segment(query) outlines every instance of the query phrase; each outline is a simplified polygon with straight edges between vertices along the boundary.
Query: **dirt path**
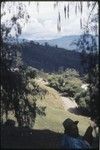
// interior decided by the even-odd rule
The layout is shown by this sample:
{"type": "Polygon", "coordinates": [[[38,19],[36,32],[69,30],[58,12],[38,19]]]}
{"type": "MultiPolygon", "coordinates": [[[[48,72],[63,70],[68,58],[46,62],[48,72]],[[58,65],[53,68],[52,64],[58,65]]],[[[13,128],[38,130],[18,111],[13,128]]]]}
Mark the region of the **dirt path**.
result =
{"type": "Polygon", "coordinates": [[[63,104],[65,110],[67,110],[71,108],[75,108],[78,107],[76,102],[75,101],[70,99],[69,97],[65,97],[61,96],[61,97],[63,104]]]}
{"type": "Polygon", "coordinates": [[[53,88],[45,86],[48,85],[48,82],[45,81],[41,78],[38,79],[34,80],[40,85],[41,83],[46,89],[50,88],[48,89],[51,90],[56,91],[56,93],[60,96],[63,107],[64,107],[65,111],[71,108],[75,108],[78,107],[76,102],[74,101],[76,100],[72,100],[68,97],[61,96],[58,92],[59,91],[54,90],[53,88]]]}

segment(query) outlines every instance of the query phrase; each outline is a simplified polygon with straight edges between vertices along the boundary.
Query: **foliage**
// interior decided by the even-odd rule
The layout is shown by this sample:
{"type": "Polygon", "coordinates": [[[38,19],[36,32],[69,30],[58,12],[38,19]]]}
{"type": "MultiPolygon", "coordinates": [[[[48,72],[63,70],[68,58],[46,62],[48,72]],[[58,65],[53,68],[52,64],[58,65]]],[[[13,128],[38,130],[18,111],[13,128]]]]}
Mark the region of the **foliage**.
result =
{"type": "Polygon", "coordinates": [[[44,81],[48,81],[47,80],[49,73],[47,73],[42,69],[40,70],[38,70],[38,77],[42,78],[44,81]]]}
{"type": "Polygon", "coordinates": [[[79,72],[74,69],[66,69],[63,74],[64,74],[65,78],[70,77],[74,77],[79,78],[80,77],[79,72]]]}
{"type": "MultiPolygon", "coordinates": [[[[19,23],[19,22],[22,18],[25,22],[24,23],[28,21],[29,17],[27,14],[27,11],[25,14],[25,7],[18,2],[15,7],[17,8],[17,12],[16,16],[14,13],[13,16],[7,21],[9,22],[2,22],[1,27],[1,55],[0,59],[1,65],[0,67],[1,71],[1,122],[4,122],[4,115],[6,115],[6,120],[8,120],[9,111],[12,111],[16,118],[18,123],[18,126],[27,126],[31,127],[33,126],[35,121],[36,113],[39,112],[39,114],[43,114],[44,116],[44,110],[46,109],[40,108],[40,109],[36,106],[36,102],[33,96],[33,103],[30,103],[27,97],[31,92],[32,91],[28,88],[27,87],[30,78],[35,78],[36,76],[36,71],[31,69],[32,68],[26,68],[23,64],[21,57],[21,52],[22,44],[21,46],[18,42],[18,38],[21,33],[21,27],[19,23]],[[13,27],[15,27],[15,31],[14,29],[15,35],[15,43],[13,44],[9,44],[9,38],[10,40],[12,39],[11,32],[13,27]],[[23,7],[23,11],[21,10],[23,7]]],[[[7,13],[5,9],[6,5],[6,2],[2,2],[2,18],[7,13]]]]}
{"type": "MultiPolygon", "coordinates": [[[[19,23],[21,18],[23,23],[23,24],[27,22],[30,16],[28,14],[23,3],[19,2],[16,2],[17,5],[14,5],[16,3],[11,1],[10,6],[12,6],[12,4],[17,8],[16,14],[10,13],[14,15],[12,15],[11,19],[4,23],[2,21],[1,28],[1,41],[2,45],[1,50],[1,65],[2,63],[1,72],[2,76],[1,87],[1,92],[2,98],[1,96],[2,113],[6,112],[6,117],[7,119],[7,114],[9,109],[14,109],[15,111],[16,117],[19,123],[19,125],[23,125],[22,124],[25,119],[25,122],[30,122],[28,117],[24,117],[29,115],[28,114],[26,110],[29,109],[35,112],[35,105],[33,106],[34,110],[32,110],[28,103],[26,99],[27,92],[30,92],[25,89],[25,86],[27,82],[27,78],[23,75],[26,75],[19,68],[19,72],[12,71],[15,70],[15,66],[18,66],[18,69],[21,61],[20,59],[16,59],[18,60],[16,65],[15,59],[17,54],[20,55],[15,51],[19,49],[17,48],[13,49],[6,44],[4,42],[9,39],[11,39],[11,33],[10,33],[13,28],[15,29],[15,36],[18,43],[18,38],[22,31],[22,27],[20,23],[19,23]],[[13,63],[14,68],[13,70],[11,69],[13,63]],[[12,83],[12,78],[16,82],[12,83]]],[[[90,28],[97,33],[98,15],[99,14],[96,14],[92,16],[93,11],[95,7],[98,3],[96,2],[87,2],[87,6],[90,10],[90,14],[88,18],[87,24],[85,27],[85,34],[80,38],[83,39],[79,43],[79,45],[82,50],[82,57],[80,58],[83,58],[82,63],[88,71],[89,73],[89,78],[88,78],[90,85],[89,89],[91,101],[90,106],[91,104],[91,116],[93,116],[99,123],[100,119],[98,113],[98,108],[97,110],[96,104],[98,104],[98,97],[99,93],[98,86],[99,88],[98,77],[98,65],[96,68],[97,61],[97,57],[98,53],[93,54],[95,49],[97,53],[97,48],[95,40],[92,35],[91,37],[92,41],[92,45],[89,45],[89,44],[86,39],[89,35],[90,28]],[[90,50],[90,52],[88,56],[87,57],[86,50],[90,50]],[[90,27],[91,25],[92,23],[92,28],[90,27]],[[85,45],[87,46],[85,49],[85,45]],[[89,55],[89,60],[88,58],[89,55]]],[[[57,77],[57,81],[55,82],[54,80],[53,86],[54,86],[59,89],[59,90],[64,91],[65,85],[66,85],[67,92],[72,92],[71,95],[75,95],[77,89],[74,83],[74,81],[71,81],[71,77],[66,79],[61,77],[57,77]],[[68,79],[70,82],[66,81],[68,79]],[[67,86],[70,85],[69,87],[67,86]]],[[[64,52],[63,56],[59,51],[58,54],[52,53],[52,57],[56,60],[54,62],[49,56],[49,61],[52,62],[50,68],[50,70],[55,62],[57,64],[53,68],[54,72],[56,67],[58,70],[58,68],[64,65],[66,61],[62,61],[61,64],[58,56],[60,56],[61,60],[64,60],[65,57],[68,63],[69,58],[67,57],[73,58],[72,54],[71,52],[71,57],[64,52]],[[57,65],[58,60],[59,60],[59,65],[57,65]]],[[[79,2],[81,3],[75,3],[75,14],[76,12],[76,15],[79,10],[82,15],[83,9],[83,2],[79,2]]],[[[41,61],[39,63],[35,61],[34,63],[36,66],[40,65],[42,69],[41,63],[43,59],[42,58],[45,58],[47,52],[48,54],[49,45],[48,44],[41,58],[41,61]]],[[[7,2],[2,2],[2,10],[1,17],[5,16],[5,14],[11,11],[9,6],[9,9],[5,11],[6,6],[7,2]]],[[[64,16],[69,18],[70,16],[69,9],[70,11],[70,4],[68,1],[68,5],[64,7],[64,16]]],[[[58,12],[57,27],[58,31],[62,30],[61,29],[61,14],[62,13],[58,12]]],[[[37,45],[34,45],[34,53],[36,57],[35,58],[37,61],[39,55],[39,51],[37,54],[37,50],[36,47],[40,48],[38,43],[37,45]]],[[[74,65],[79,64],[79,62],[76,62],[72,60],[65,67],[71,67],[74,65]]],[[[83,25],[82,18],[80,18],[80,26],[82,27],[83,25]]],[[[48,57],[46,57],[45,61],[44,59],[45,64],[48,64],[48,57]]],[[[28,73],[28,77],[29,76],[32,77],[34,76],[34,72],[31,76],[31,73],[28,73]]],[[[82,106],[85,106],[83,99],[81,100],[82,106]]],[[[58,7],[59,7],[58,2],[54,5],[58,7]]],[[[35,117],[35,113],[31,113],[33,114],[33,118],[35,117]]],[[[73,52],[74,57],[75,55],[76,53],[73,52]]],[[[17,57],[20,58],[20,56],[17,57]]],[[[48,66],[45,67],[48,68],[48,66]]],[[[79,66],[76,67],[79,68],[79,66]]],[[[27,51],[26,54],[27,56],[27,51]]]]}
{"type": "Polygon", "coordinates": [[[27,77],[32,78],[33,78],[33,79],[37,77],[38,71],[35,69],[31,67],[27,67],[26,74],[27,77]]]}
{"type": "Polygon", "coordinates": [[[83,111],[84,114],[90,115],[90,103],[91,99],[90,98],[89,89],[87,90],[82,90],[75,95],[75,101],[77,102],[78,106],[79,107],[81,111],[83,111]]]}
{"type": "MultiPolygon", "coordinates": [[[[57,30],[59,33],[62,29],[62,21],[63,19],[61,18],[70,19],[70,13],[72,4],[74,7],[75,12],[76,16],[76,18],[79,13],[80,15],[80,28],[83,28],[84,27],[83,20],[84,19],[83,16],[85,15],[82,15],[84,11],[83,11],[86,6],[87,4],[87,10],[88,8],[90,12],[88,17],[87,26],[86,24],[87,29],[90,29],[90,27],[93,31],[94,27],[97,31],[97,24],[95,24],[95,20],[97,20],[98,16],[99,15],[95,14],[95,18],[92,18],[93,14],[94,14],[94,10],[97,9],[98,3],[97,1],[93,1],[92,3],[92,1],[86,2],[86,4],[85,6],[84,2],[78,1],[80,2],[74,2],[74,3],[69,1],[65,3],[63,3],[59,1],[55,2],[53,2],[54,10],[57,9],[58,11],[56,21],[57,19],[57,30]],[[59,8],[59,7],[62,3],[63,7],[63,11],[65,13],[62,13],[62,12],[59,8]],[[94,25],[93,24],[91,28],[91,24],[91,20],[92,20],[94,25]]],[[[26,21],[27,23],[30,17],[29,13],[26,10],[27,6],[32,8],[32,5],[35,6],[35,10],[33,11],[36,11],[38,15],[39,14],[40,2],[26,2],[28,3],[20,2],[9,2],[9,6],[7,2],[2,2],[2,12],[1,16],[3,16],[7,14],[5,13],[11,14],[13,13],[13,16],[11,20],[13,24],[10,25],[14,25],[16,22],[17,29],[16,29],[21,35],[20,25],[22,29],[22,27],[20,23],[19,25],[19,20],[17,19],[22,19],[23,24],[25,24],[26,21]],[[10,9],[11,7],[15,7],[13,8],[15,9],[17,13],[12,12],[13,10],[10,9]],[[9,8],[9,9],[8,9],[5,11],[7,4],[9,8]]],[[[17,33],[16,35],[18,35],[17,33]]],[[[8,29],[9,31],[9,28],[8,29]]]]}
{"type": "Polygon", "coordinates": [[[99,80],[100,82],[99,77],[99,65],[97,65],[93,68],[92,68],[90,73],[89,74],[88,79],[89,77],[89,82],[90,84],[89,89],[91,101],[90,105],[91,111],[91,115],[94,120],[95,118],[95,120],[99,126],[100,124],[99,109],[99,80]]]}
{"type": "Polygon", "coordinates": [[[80,78],[79,80],[79,76],[78,71],[77,73],[74,69],[70,70],[72,69],[68,69],[62,72],[64,73],[61,74],[55,74],[51,75],[48,79],[49,85],[62,93],[65,93],[65,95],[73,97],[77,92],[81,90],[81,87],[80,89],[81,83],[82,85],[80,78]]]}
{"type": "Polygon", "coordinates": [[[80,53],[78,52],[68,50],[62,49],[64,48],[59,48],[51,46],[46,46],[40,45],[38,42],[38,45],[32,41],[30,42],[26,41],[28,42],[22,43],[22,57],[24,64],[26,64],[28,66],[34,67],[40,70],[41,70],[41,76],[43,75],[42,70],[45,72],[49,72],[47,73],[58,71],[59,69],[59,72],[62,66],[64,67],[61,69],[65,70],[67,68],[72,68],[78,70],[80,74],[82,72],[81,69],[82,71],[80,60],[80,53]]]}
{"type": "MultiPolygon", "coordinates": [[[[95,36],[89,34],[89,29],[85,31],[84,31],[83,35],[80,38],[78,45],[81,50],[82,50],[81,57],[81,63],[83,67],[84,70],[87,70],[87,77],[86,81],[87,80],[89,84],[89,94],[88,98],[90,96],[89,104],[88,105],[88,101],[86,101],[87,107],[89,110],[91,118],[95,120],[95,121],[99,126],[100,122],[99,111],[98,107],[99,97],[99,55],[98,48],[96,42],[96,37],[93,37],[95,36]]],[[[97,37],[97,32],[98,31],[94,30],[94,33],[97,37]]],[[[80,98],[80,100],[82,104],[82,100],[80,98]]],[[[94,22],[97,23],[97,20],[94,22]]],[[[83,104],[84,106],[86,105],[84,104],[83,104]]],[[[85,102],[85,99],[84,100],[85,102]]]]}

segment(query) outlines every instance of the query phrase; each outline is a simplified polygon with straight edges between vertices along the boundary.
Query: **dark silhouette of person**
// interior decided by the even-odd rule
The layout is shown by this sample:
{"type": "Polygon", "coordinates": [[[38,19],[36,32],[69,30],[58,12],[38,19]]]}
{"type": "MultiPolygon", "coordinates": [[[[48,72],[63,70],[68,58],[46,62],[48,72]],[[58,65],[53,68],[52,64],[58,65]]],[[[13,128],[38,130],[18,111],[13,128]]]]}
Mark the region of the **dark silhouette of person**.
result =
{"type": "Polygon", "coordinates": [[[64,133],[66,134],[66,133],[70,136],[74,137],[78,137],[79,135],[79,131],[77,125],[79,122],[80,121],[75,121],[75,122],[68,118],[69,119],[66,119],[63,123],[64,129],[65,129],[64,133]]]}
{"type": "Polygon", "coordinates": [[[91,145],[92,145],[93,141],[93,137],[92,133],[93,131],[93,127],[89,126],[86,131],[83,138],[91,145]]]}
{"type": "Polygon", "coordinates": [[[78,126],[79,121],[74,121],[69,118],[67,119],[63,122],[64,130],[64,135],[62,141],[62,148],[67,149],[87,149],[92,147],[90,146],[92,143],[93,138],[92,134],[93,128],[90,126],[88,127],[86,131],[84,136],[83,137],[79,135],[79,131],[78,126]]]}

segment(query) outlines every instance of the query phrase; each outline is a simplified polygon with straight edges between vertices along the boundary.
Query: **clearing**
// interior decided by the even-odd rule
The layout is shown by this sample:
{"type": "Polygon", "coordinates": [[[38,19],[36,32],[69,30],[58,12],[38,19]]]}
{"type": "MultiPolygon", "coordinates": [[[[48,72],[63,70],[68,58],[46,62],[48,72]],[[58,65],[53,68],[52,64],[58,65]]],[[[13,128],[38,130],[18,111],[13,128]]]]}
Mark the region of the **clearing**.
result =
{"type": "Polygon", "coordinates": [[[89,117],[82,116],[77,114],[77,115],[68,111],[69,108],[73,108],[77,107],[77,105],[74,100],[72,100],[68,97],[64,97],[59,94],[56,90],[48,86],[48,83],[46,82],[41,78],[38,79],[35,79],[35,82],[42,88],[47,90],[47,94],[46,94],[44,99],[43,100],[39,100],[37,101],[37,105],[41,106],[46,106],[46,116],[41,116],[37,115],[35,123],[34,129],[48,129],[59,133],[63,133],[64,131],[63,124],[62,126],[63,121],[67,118],[70,118],[74,120],[78,120],[79,122],[79,130],[81,135],[83,135],[85,132],[87,128],[90,124],[91,121],[90,121],[89,117]]]}

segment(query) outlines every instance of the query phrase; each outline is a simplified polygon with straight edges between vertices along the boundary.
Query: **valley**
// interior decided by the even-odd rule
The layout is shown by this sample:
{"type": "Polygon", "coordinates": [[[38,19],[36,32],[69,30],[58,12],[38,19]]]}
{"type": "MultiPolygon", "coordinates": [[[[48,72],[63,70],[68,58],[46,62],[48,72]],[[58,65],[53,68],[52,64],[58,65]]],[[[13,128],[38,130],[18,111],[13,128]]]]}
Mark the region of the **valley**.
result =
{"type": "Polygon", "coordinates": [[[41,101],[37,101],[37,105],[42,105],[46,106],[46,116],[44,116],[42,117],[37,115],[36,121],[35,124],[34,129],[49,129],[56,132],[61,133],[65,132],[62,124],[63,122],[66,118],[70,118],[74,120],[79,120],[79,126],[80,134],[83,136],[87,128],[90,124],[91,121],[90,121],[89,117],[86,117],[79,114],[80,115],[73,114],[75,113],[70,113],[68,109],[70,108],[74,108],[78,105],[73,101],[71,101],[69,97],[62,97],[57,91],[52,88],[47,86],[47,83],[46,83],[41,79],[36,80],[36,81],[40,87],[47,90],[47,94],[46,94],[44,99],[41,101]]]}
{"type": "Polygon", "coordinates": [[[31,1],[27,2],[21,1],[5,1],[1,3],[1,36],[0,34],[1,48],[0,66],[1,74],[1,109],[0,118],[1,134],[1,149],[48,149],[56,150],[65,149],[84,149],[99,148],[99,129],[100,125],[99,104],[99,35],[98,31],[99,23],[99,15],[98,8],[99,6],[97,1],[78,2],[62,1],[53,1],[43,2],[31,1]]]}

